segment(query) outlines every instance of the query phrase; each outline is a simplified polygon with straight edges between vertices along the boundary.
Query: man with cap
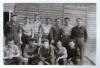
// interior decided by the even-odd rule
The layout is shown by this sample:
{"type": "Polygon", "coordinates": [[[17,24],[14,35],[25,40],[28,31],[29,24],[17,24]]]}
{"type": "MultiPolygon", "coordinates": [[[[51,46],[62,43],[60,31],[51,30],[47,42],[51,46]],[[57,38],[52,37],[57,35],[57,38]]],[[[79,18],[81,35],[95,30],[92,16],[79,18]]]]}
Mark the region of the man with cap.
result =
{"type": "Polygon", "coordinates": [[[19,45],[18,35],[19,29],[19,24],[17,20],[17,15],[16,14],[12,14],[11,19],[11,21],[7,23],[6,31],[7,35],[6,36],[6,40],[10,40],[8,39],[13,38],[16,45],[19,45]]]}

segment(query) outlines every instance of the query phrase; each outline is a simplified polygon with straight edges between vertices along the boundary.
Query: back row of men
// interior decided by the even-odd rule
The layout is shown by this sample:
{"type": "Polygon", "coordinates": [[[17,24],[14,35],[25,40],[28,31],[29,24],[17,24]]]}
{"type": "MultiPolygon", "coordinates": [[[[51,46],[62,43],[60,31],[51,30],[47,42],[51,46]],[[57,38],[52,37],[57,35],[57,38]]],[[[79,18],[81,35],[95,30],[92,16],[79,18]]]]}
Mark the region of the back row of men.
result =
{"type": "Polygon", "coordinates": [[[77,18],[76,20],[77,26],[73,27],[70,24],[70,20],[72,20],[68,17],[67,16],[64,20],[64,26],[62,26],[62,23],[60,18],[55,19],[55,24],[53,25],[50,24],[52,20],[51,18],[46,18],[46,24],[41,24],[40,20],[39,22],[39,17],[36,13],[34,16],[34,21],[32,23],[30,22],[28,17],[25,17],[24,20],[24,25],[19,26],[17,21],[16,18],[18,16],[14,15],[13,14],[12,18],[11,22],[7,24],[6,28],[5,26],[5,30],[6,44],[7,46],[4,47],[4,55],[6,55],[4,59],[5,60],[5,64],[15,63],[16,60],[19,61],[18,63],[21,64],[23,63],[28,64],[67,64],[72,62],[74,64],[83,64],[84,53],[84,49],[85,43],[87,40],[87,33],[86,28],[82,25],[83,23],[83,19],[81,18],[77,18]],[[14,44],[18,45],[19,49],[16,47],[10,45],[14,45],[14,44]],[[19,50],[20,48],[21,52],[17,50],[19,50]],[[17,59],[16,59],[16,55],[17,57],[17,59]],[[17,55],[16,54],[17,51],[17,55]],[[15,53],[14,52],[15,50],[15,53]],[[19,54],[20,53],[22,54],[19,54]],[[21,58],[18,58],[19,57],[21,58]]]}

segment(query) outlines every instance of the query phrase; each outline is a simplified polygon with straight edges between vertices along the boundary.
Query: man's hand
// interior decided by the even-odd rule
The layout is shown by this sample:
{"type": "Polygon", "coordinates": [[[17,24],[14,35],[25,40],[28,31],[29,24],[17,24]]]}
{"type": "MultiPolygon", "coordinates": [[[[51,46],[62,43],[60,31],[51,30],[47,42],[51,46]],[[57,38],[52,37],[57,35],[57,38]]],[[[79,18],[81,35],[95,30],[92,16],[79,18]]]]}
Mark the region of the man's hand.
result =
{"type": "Polygon", "coordinates": [[[57,57],[56,62],[58,62],[60,58],[58,58],[57,57]]]}
{"type": "Polygon", "coordinates": [[[14,56],[9,56],[8,59],[12,59],[13,57],[14,56]]]}
{"type": "Polygon", "coordinates": [[[68,58],[68,63],[72,62],[71,61],[71,57],[69,60],[68,58]]]}
{"type": "Polygon", "coordinates": [[[51,43],[54,43],[54,40],[51,40],[51,43]]]}
{"type": "Polygon", "coordinates": [[[20,41],[20,44],[22,44],[22,41],[20,41]]]}

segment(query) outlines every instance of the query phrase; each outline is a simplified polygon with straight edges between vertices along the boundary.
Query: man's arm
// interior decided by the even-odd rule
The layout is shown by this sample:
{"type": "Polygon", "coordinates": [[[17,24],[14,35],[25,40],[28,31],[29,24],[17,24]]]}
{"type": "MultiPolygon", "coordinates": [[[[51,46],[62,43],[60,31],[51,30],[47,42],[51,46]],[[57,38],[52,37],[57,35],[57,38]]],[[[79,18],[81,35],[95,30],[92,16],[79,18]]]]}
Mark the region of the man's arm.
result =
{"type": "Polygon", "coordinates": [[[72,27],[71,34],[71,38],[75,37],[74,36],[74,29],[72,27]]]}
{"type": "Polygon", "coordinates": [[[87,30],[85,28],[84,35],[84,40],[86,43],[87,39],[87,35],[88,37],[87,30]]]}
{"type": "Polygon", "coordinates": [[[22,28],[20,26],[19,33],[19,39],[21,45],[22,43],[22,38],[21,40],[22,36],[22,28]]]}
{"type": "Polygon", "coordinates": [[[58,63],[59,59],[64,59],[67,58],[67,52],[66,48],[63,48],[63,51],[64,55],[60,57],[58,57],[58,59],[56,60],[58,63]]]}
{"type": "Polygon", "coordinates": [[[63,51],[64,55],[60,57],[60,59],[65,58],[67,58],[67,52],[66,48],[63,48],[63,51]]]}
{"type": "Polygon", "coordinates": [[[54,30],[53,26],[50,31],[50,35],[51,43],[54,43],[53,36],[54,34],[54,32],[53,28],[54,30]]]}
{"type": "Polygon", "coordinates": [[[14,45],[15,47],[15,52],[16,52],[14,56],[14,57],[18,57],[22,54],[21,53],[18,47],[16,46],[18,45],[14,45]]]}

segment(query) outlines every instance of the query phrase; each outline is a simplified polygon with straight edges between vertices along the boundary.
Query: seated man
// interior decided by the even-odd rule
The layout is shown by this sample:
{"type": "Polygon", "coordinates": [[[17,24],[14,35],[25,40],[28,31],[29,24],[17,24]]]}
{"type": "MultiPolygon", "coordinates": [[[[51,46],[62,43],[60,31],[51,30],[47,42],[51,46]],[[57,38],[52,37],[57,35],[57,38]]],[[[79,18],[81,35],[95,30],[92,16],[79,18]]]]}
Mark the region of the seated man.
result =
{"type": "Polygon", "coordinates": [[[66,48],[62,46],[62,42],[60,41],[59,41],[55,44],[57,44],[55,50],[56,61],[56,65],[57,64],[63,65],[66,64],[67,52],[66,48]]]}
{"type": "Polygon", "coordinates": [[[14,44],[14,40],[10,39],[7,41],[7,45],[4,46],[4,64],[10,65],[8,64],[15,64],[13,65],[18,64],[22,64],[22,60],[20,56],[20,51],[18,47],[14,44]]]}
{"type": "Polygon", "coordinates": [[[40,48],[39,55],[40,53],[40,58],[41,62],[40,60],[42,66],[42,64],[47,65],[54,64],[54,58],[53,60],[54,56],[54,52],[53,47],[52,45],[49,45],[49,41],[47,40],[45,40],[44,43],[40,48]]]}
{"type": "Polygon", "coordinates": [[[76,65],[80,63],[80,52],[79,48],[75,46],[75,44],[74,40],[70,40],[67,50],[68,54],[68,59],[67,57],[69,65],[71,62],[76,65]]]}
{"type": "Polygon", "coordinates": [[[39,47],[37,43],[35,43],[35,39],[30,39],[29,42],[30,43],[26,45],[24,49],[24,57],[27,58],[28,62],[27,64],[31,64],[34,65],[38,64],[39,60],[38,51],[39,47]]]}

